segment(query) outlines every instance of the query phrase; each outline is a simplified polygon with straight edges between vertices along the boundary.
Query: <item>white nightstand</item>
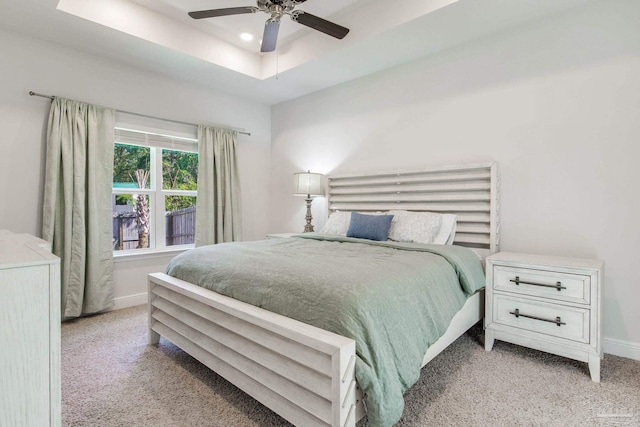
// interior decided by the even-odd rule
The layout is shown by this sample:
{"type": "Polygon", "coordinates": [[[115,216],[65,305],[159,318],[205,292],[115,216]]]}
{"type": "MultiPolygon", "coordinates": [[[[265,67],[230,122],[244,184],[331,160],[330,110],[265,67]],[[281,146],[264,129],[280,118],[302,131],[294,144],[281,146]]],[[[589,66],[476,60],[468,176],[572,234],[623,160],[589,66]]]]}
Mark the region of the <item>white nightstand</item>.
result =
{"type": "Polygon", "coordinates": [[[268,239],[283,238],[287,238],[301,233],[273,233],[271,234],[267,234],[266,237],[268,239]]]}
{"type": "Polygon", "coordinates": [[[590,376],[594,382],[600,382],[600,362],[603,357],[601,335],[602,313],[603,262],[598,260],[501,252],[486,258],[486,272],[485,351],[491,351],[495,339],[501,340],[589,363],[590,376]]]}

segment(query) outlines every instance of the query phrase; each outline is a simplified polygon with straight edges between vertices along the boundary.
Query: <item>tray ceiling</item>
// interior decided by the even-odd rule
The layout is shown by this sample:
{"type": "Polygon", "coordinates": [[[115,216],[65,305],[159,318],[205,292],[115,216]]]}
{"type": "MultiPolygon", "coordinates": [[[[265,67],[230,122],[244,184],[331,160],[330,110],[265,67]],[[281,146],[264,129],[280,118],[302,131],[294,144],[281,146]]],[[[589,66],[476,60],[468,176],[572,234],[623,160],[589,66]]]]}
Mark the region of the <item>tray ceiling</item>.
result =
{"type": "Polygon", "coordinates": [[[240,32],[249,32],[259,39],[267,16],[263,13],[195,20],[187,16],[187,11],[253,5],[253,1],[227,0],[0,0],[4,12],[0,17],[0,27],[57,43],[201,85],[265,103],[273,104],[423,57],[481,37],[589,2],[602,0],[347,0],[309,0],[300,4],[297,8],[340,24],[352,30],[342,41],[283,18],[276,52],[262,54],[256,40],[249,43],[239,39],[240,32]]]}

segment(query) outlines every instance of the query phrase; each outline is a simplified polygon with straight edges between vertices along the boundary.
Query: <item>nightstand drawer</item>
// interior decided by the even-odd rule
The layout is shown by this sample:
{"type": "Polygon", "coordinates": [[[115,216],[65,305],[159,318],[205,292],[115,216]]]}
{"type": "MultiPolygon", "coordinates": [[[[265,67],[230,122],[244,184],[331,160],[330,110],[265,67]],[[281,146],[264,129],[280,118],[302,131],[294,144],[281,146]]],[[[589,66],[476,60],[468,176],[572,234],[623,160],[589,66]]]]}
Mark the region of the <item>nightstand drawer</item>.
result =
{"type": "Polygon", "coordinates": [[[501,294],[494,294],[492,320],[497,323],[561,338],[584,343],[589,343],[589,332],[590,310],[576,307],[571,307],[529,299],[501,294]]]}
{"type": "Polygon", "coordinates": [[[589,304],[591,300],[591,276],[543,270],[495,265],[494,270],[494,291],[500,291],[511,292],[525,295],[536,296],[555,300],[589,304]]]}

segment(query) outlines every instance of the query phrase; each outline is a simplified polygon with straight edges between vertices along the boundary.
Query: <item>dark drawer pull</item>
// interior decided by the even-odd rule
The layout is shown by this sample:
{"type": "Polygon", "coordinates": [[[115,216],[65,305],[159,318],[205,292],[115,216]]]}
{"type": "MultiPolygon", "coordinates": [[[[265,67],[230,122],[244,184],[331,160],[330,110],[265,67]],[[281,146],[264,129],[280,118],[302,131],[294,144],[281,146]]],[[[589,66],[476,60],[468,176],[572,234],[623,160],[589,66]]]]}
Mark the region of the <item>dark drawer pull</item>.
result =
{"type": "Polygon", "coordinates": [[[512,312],[509,313],[513,315],[517,318],[522,317],[553,323],[555,323],[557,326],[566,325],[566,323],[561,321],[561,317],[557,316],[554,320],[542,318],[540,317],[523,314],[519,312],[519,309],[516,309],[512,312]]]}
{"type": "Polygon", "coordinates": [[[561,291],[562,289],[566,289],[566,287],[562,286],[561,282],[559,281],[554,285],[539,283],[523,281],[520,280],[519,276],[516,276],[515,279],[511,279],[510,282],[512,282],[516,284],[516,285],[525,284],[544,287],[548,287],[557,289],[557,291],[561,291]]]}

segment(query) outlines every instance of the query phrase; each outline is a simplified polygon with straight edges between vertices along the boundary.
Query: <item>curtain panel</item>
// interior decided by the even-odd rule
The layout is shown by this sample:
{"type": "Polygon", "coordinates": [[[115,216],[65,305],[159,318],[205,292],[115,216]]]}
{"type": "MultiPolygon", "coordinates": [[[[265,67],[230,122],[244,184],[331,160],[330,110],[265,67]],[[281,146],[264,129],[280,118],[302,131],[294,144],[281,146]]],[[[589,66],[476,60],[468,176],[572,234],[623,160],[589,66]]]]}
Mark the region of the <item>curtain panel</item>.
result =
{"type": "Polygon", "coordinates": [[[115,114],[115,110],[56,97],[52,103],[49,116],[47,136],[45,179],[43,210],[43,238],[52,243],[52,252],[61,258],[61,299],[63,320],[106,310],[113,306],[113,258],[111,189],[112,185],[115,114]]]}
{"type": "Polygon", "coordinates": [[[199,154],[197,206],[196,210],[195,245],[199,246],[241,240],[241,201],[239,176],[237,162],[237,131],[209,127],[200,125],[198,129],[198,146],[199,154]]]}

